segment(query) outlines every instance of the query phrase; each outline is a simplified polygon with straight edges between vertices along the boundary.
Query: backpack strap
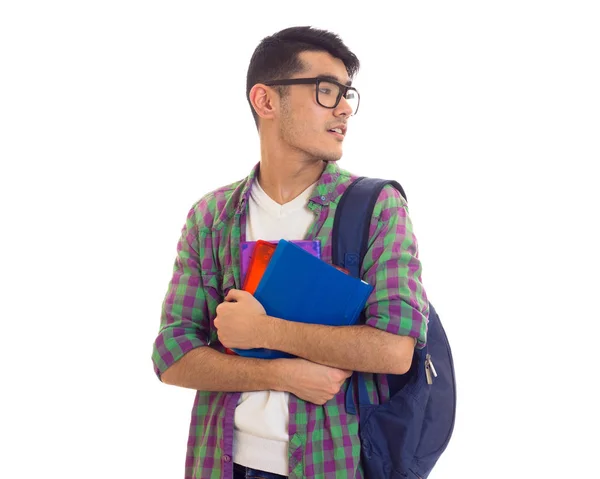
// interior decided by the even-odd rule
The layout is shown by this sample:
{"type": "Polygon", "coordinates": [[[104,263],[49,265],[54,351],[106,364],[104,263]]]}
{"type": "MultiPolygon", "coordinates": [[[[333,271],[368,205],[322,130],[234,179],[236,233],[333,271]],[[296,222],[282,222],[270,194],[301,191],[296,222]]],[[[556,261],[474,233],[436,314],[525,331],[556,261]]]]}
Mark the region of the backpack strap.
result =
{"type": "MultiPolygon", "coordinates": [[[[360,278],[360,269],[368,246],[370,225],[374,207],[383,188],[388,184],[394,186],[406,201],[406,195],[401,185],[397,181],[373,178],[359,177],[347,187],[342,196],[335,215],[332,236],[332,263],[347,269],[352,276],[360,278]]],[[[346,395],[346,408],[348,413],[356,415],[356,407],[353,394],[355,383],[355,377],[358,377],[359,399],[360,404],[370,404],[365,381],[362,375],[358,373],[354,373],[351,378],[346,395]]]]}

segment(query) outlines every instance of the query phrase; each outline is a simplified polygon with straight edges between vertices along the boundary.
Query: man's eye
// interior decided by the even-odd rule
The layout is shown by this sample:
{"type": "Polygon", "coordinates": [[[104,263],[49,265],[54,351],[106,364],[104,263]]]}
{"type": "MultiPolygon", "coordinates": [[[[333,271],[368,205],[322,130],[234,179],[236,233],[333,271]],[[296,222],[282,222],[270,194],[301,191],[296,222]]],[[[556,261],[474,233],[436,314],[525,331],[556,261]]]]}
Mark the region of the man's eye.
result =
{"type": "Polygon", "coordinates": [[[328,95],[331,94],[331,89],[327,88],[320,88],[319,91],[320,93],[328,95]]]}
{"type": "Polygon", "coordinates": [[[355,98],[355,93],[350,91],[349,90],[345,96],[345,98],[348,100],[350,100],[355,98]]]}

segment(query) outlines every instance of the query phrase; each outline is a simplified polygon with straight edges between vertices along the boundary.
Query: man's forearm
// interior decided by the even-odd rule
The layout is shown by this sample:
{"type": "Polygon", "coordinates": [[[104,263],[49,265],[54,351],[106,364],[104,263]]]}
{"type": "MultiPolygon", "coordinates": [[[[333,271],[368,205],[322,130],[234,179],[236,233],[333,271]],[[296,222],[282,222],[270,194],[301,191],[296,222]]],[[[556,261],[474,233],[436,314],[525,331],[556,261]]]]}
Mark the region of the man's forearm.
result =
{"type": "Polygon", "coordinates": [[[311,361],[337,368],[363,372],[404,374],[411,366],[415,342],[414,337],[398,336],[366,325],[337,327],[300,323],[269,317],[270,325],[265,347],[284,351],[311,361]]]}
{"type": "Polygon", "coordinates": [[[280,388],[280,376],[277,365],[274,361],[242,357],[224,354],[209,347],[199,347],[190,351],[170,367],[161,375],[161,379],[164,383],[197,390],[208,391],[242,392],[251,391],[276,390],[280,388]]]}

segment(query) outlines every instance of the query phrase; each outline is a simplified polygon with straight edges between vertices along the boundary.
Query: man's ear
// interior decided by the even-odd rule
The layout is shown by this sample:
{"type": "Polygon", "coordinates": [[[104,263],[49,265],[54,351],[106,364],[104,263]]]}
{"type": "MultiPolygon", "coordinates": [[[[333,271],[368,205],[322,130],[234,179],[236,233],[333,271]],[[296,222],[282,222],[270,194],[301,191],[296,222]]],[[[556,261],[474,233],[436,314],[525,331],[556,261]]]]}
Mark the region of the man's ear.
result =
{"type": "Polygon", "coordinates": [[[249,99],[252,106],[259,117],[265,119],[272,119],[274,118],[279,107],[279,97],[273,89],[264,85],[265,84],[258,83],[253,86],[249,93],[249,99]]]}

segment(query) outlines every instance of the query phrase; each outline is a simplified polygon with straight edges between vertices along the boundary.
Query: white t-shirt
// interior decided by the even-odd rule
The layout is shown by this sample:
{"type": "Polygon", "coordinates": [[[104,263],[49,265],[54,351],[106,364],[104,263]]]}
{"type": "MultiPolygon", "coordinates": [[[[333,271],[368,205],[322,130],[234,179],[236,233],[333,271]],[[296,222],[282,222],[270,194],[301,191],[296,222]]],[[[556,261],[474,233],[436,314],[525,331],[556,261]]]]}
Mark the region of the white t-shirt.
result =
{"type": "MultiPolygon", "coordinates": [[[[235,412],[234,425],[234,462],[249,467],[288,476],[288,445],[289,393],[276,391],[258,391],[242,393],[235,412]]],[[[246,228],[246,241],[264,240],[268,241],[289,240],[303,240],[315,218],[314,213],[308,209],[307,204],[315,185],[313,184],[297,197],[284,205],[280,205],[267,195],[256,180],[254,181],[249,201],[249,209],[246,228]]]]}

